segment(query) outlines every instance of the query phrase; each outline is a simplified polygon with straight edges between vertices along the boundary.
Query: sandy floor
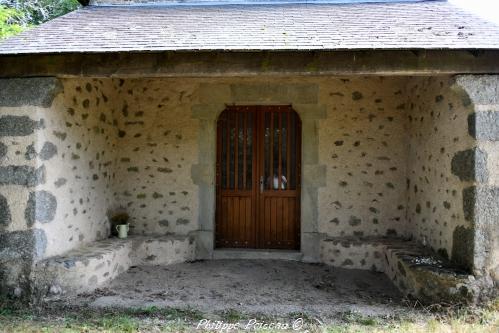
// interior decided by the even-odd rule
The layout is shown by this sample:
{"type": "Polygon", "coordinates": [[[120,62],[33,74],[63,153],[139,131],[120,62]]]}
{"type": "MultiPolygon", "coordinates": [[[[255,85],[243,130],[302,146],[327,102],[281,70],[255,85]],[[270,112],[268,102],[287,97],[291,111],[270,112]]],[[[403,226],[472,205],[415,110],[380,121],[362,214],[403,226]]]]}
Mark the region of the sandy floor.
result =
{"type": "Polygon", "coordinates": [[[294,313],[304,313],[316,315],[330,315],[352,311],[367,315],[393,315],[406,312],[407,308],[401,304],[401,296],[384,274],[366,271],[341,269],[320,265],[278,260],[215,260],[180,264],[168,266],[146,266],[134,267],[92,295],[87,296],[86,300],[91,307],[147,307],[152,306],[196,309],[205,313],[213,313],[234,310],[247,314],[256,313],[270,315],[286,315],[294,313]]]}

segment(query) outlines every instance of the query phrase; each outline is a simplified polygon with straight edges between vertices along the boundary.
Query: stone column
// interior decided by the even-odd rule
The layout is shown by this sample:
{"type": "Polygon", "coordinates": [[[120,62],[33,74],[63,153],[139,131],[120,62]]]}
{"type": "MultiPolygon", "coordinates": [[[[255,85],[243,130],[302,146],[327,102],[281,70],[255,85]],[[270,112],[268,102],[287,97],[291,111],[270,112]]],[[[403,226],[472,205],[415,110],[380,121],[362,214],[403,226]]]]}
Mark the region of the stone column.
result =
{"type": "Polygon", "coordinates": [[[499,286],[499,75],[464,75],[456,77],[456,85],[466,93],[475,111],[468,116],[468,132],[476,141],[476,146],[469,151],[461,152],[454,157],[451,170],[463,180],[473,181],[473,185],[463,190],[463,208],[465,218],[472,223],[472,230],[455,228],[454,237],[454,248],[459,256],[470,262],[474,275],[490,285],[499,286]]]}
{"type": "Polygon", "coordinates": [[[44,231],[35,226],[36,221],[43,223],[51,221],[54,217],[57,204],[54,196],[45,191],[37,191],[37,187],[45,183],[46,171],[43,161],[54,152],[50,144],[41,146],[37,139],[37,132],[46,126],[39,110],[50,108],[55,97],[63,88],[56,78],[28,78],[26,79],[0,79],[0,293],[21,297],[29,297],[31,293],[30,276],[32,264],[38,259],[43,257],[46,246],[46,237],[44,231]]]}

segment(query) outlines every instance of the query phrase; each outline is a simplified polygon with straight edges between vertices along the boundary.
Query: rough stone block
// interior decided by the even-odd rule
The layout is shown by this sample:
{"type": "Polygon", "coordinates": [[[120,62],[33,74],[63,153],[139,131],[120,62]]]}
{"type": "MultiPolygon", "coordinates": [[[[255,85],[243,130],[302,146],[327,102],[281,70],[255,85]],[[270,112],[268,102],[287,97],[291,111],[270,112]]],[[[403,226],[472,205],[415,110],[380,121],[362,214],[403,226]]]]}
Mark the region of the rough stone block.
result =
{"type": "Polygon", "coordinates": [[[40,229],[29,229],[31,230],[18,231],[3,233],[0,234],[0,262],[15,260],[31,260],[43,257],[47,244],[46,236],[44,231],[40,229]]]}
{"type": "MultiPolygon", "coordinates": [[[[473,231],[473,235],[465,234],[465,230],[458,230],[456,236],[467,242],[471,239],[473,240],[473,249],[468,251],[473,251],[473,269],[476,274],[488,274],[493,273],[487,270],[491,269],[495,260],[494,254],[499,252],[498,245],[496,239],[499,232],[499,226],[496,219],[499,215],[499,187],[487,186],[473,186],[463,190],[463,207],[465,219],[472,223],[473,231]]],[[[466,251],[464,258],[468,258],[470,254],[466,251]]],[[[465,261],[470,261],[470,258],[465,261]]]]}
{"type": "Polygon", "coordinates": [[[11,222],[11,217],[10,208],[7,200],[4,196],[0,194],[0,227],[9,225],[11,222]]]}
{"type": "Polygon", "coordinates": [[[0,117],[0,137],[9,136],[25,136],[33,134],[35,130],[43,127],[43,121],[38,122],[38,121],[33,120],[27,116],[18,116],[8,115],[0,117]]]}
{"type": "Polygon", "coordinates": [[[4,144],[0,142],[0,161],[6,156],[8,151],[8,147],[4,144]]]}
{"type": "Polygon", "coordinates": [[[62,85],[58,79],[53,77],[47,77],[43,78],[26,78],[4,79],[0,79],[0,107],[15,107],[28,105],[33,106],[50,107],[54,99],[63,89],[62,85]]]}
{"type": "Polygon", "coordinates": [[[39,185],[45,183],[45,176],[46,172],[44,166],[39,167],[41,168],[35,169],[34,167],[22,165],[23,166],[10,165],[0,167],[0,185],[19,185],[31,187],[39,185]]]}
{"type": "Polygon", "coordinates": [[[467,228],[463,226],[459,226],[454,229],[453,235],[452,250],[451,260],[457,265],[469,271],[471,271],[473,267],[474,240],[474,232],[472,228],[467,228]]]}
{"type": "Polygon", "coordinates": [[[57,200],[55,196],[49,192],[45,191],[40,191],[36,192],[30,192],[28,201],[27,206],[25,212],[25,218],[28,226],[32,226],[36,221],[43,223],[47,223],[53,221],[56,213],[57,207],[57,200]]]}
{"type": "Polygon", "coordinates": [[[461,181],[477,181],[482,183],[487,182],[488,178],[487,159],[487,153],[479,148],[474,148],[467,150],[458,152],[453,156],[451,164],[451,170],[454,175],[458,176],[461,181]]]}
{"type": "Polygon", "coordinates": [[[470,114],[468,118],[468,130],[470,135],[474,138],[478,140],[495,141],[499,141],[499,111],[481,111],[470,114]]]}
{"type": "Polygon", "coordinates": [[[456,83],[464,89],[471,99],[474,104],[499,104],[499,75],[462,75],[456,77],[456,83]]]}
{"type": "Polygon", "coordinates": [[[477,187],[473,186],[464,189],[462,194],[463,198],[463,210],[464,216],[467,221],[473,222],[475,217],[475,213],[476,193],[476,188],[477,187]]]}
{"type": "Polygon", "coordinates": [[[45,142],[39,154],[40,158],[43,160],[48,160],[50,159],[57,154],[57,146],[54,144],[50,142],[45,142]]]}

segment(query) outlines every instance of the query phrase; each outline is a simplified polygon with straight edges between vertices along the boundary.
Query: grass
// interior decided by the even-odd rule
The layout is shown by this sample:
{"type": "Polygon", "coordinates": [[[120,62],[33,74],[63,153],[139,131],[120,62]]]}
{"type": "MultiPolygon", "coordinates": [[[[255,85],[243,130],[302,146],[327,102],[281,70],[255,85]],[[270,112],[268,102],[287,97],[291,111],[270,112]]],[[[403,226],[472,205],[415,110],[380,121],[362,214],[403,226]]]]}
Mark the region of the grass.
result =
{"type": "MultiPolygon", "coordinates": [[[[252,316],[231,310],[214,315],[205,316],[198,311],[192,309],[162,308],[153,307],[121,310],[109,309],[98,311],[85,308],[76,308],[26,309],[4,306],[0,306],[0,332],[62,332],[66,333],[79,332],[181,332],[202,331],[196,329],[197,323],[204,318],[232,323],[242,323],[241,328],[249,320],[255,317],[258,321],[268,323],[276,322],[292,324],[297,318],[302,318],[304,324],[301,331],[337,333],[471,333],[494,333],[499,332],[499,299],[485,306],[477,308],[420,308],[420,315],[416,317],[407,316],[403,317],[382,317],[364,316],[355,312],[347,312],[334,314],[329,318],[318,318],[302,313],[294,313],[285,318],[277,318],[264,315],[252,316]]],[[[284,332],[278,329],[259,328],[255,332],[284,332]]]]}

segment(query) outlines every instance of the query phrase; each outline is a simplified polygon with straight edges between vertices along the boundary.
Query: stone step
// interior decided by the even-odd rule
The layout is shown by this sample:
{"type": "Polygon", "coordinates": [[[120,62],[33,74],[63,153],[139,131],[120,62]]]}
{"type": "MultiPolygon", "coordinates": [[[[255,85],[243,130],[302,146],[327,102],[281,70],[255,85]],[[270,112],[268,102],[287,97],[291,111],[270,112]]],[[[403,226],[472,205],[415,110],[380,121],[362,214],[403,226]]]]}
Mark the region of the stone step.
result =
{"type": "Polygon", "coordinates": [[[70,251],[63,255],[46,259],[36,263],[32,273],[35,289],[41,295],[76,294],[90,292],[128,270],[130,266],[143,265],[165,265],[194,260],[195,252],[194,238],[187,236],[131,236],[127,239],[112,238],[92,243],[70,251]]]}
{"type": "Polygon", "coordinates": [[[224,259],[253,259],[276,260],[282,260],[301,261],[302,257],[302,253],[298,251],[280,250],[270,250],[248,249],[218,249],[213,252],[213,259],[217,260],[224,259]]]}

